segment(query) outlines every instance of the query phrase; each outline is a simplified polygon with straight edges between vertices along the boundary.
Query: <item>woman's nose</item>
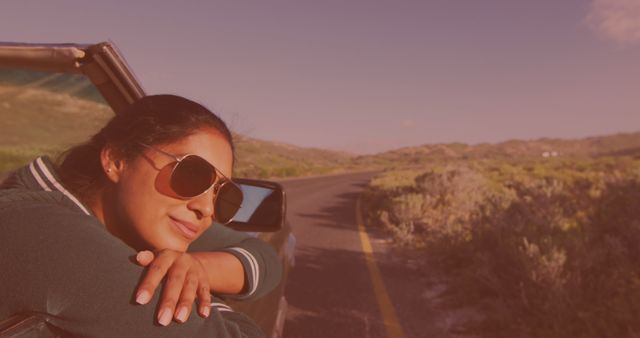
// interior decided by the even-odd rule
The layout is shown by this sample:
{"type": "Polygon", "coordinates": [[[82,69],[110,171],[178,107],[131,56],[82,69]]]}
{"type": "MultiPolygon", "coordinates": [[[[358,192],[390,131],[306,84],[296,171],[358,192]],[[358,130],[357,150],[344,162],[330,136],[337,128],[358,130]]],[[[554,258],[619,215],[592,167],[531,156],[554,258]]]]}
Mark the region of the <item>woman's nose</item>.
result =
{"type": "Polygon", "coordinates": [[[212,187],[204,193],[193,198],[188,201],[187,206],[188,208],[196,213],[199,219],[207,217],[213,217],[214,209],[213,205],[213,201],[214,193],[212,187]]]}

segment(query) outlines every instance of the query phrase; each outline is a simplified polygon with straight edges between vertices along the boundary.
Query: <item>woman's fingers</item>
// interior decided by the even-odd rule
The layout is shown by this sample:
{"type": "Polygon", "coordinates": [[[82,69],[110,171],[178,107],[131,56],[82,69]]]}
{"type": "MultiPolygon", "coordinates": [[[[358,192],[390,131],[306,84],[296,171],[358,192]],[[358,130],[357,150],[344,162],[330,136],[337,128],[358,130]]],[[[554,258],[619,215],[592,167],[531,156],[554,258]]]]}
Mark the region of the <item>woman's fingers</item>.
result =
{"type": "Polygon", "coordinates": [[[142,266],[147,266],[154,260],[155,256],[153,252],[148,250],[143,250],[145,251],[140,251],[136,256],[136,262],[142,266]]]}
{"type": "Polygon", "coordinates": [[[191,313],[196,296],[199,304],[198,311],[202,317],[208,317],[210,313],[211,298],[208,278],[200,261],[189,254],[170,250],[163,250],[155,254],[149,251],[142,251],[135,257],[139,264],[147,267],[147,271],[139,285],[135,301],[140,304],[148,303],[164,277],[165,282],[159,303],[157,317],[158,323],[164,326],[168,325],[173,319],[181,323],[185,322],[191,313]]]}
{"type": "Polygon", "coordinates": [[[155,291],[169,269],[174,264],[175,256],[171,252],[166,250],[159,253],[155,259],[149,264],[148,264],[146,273],[139,285],[136,295],[136,302],[140,304],[147,304],[150,300],[155,291]]]}
{"type": "Polygon", "coordinates": [[[192,309],[199,283],[198,274],[194,271],[189,271],[186,275],[182,289],[180,293],[180,299],[176,307],[176,310],[174,314],[174,318],[180,323],[184,323],[187,319],[191,313],[192,309]]]}
{"type": "Polygon", "coordinates": [[[211,293],[208,279],[205,274],[200,274],[200,281],[199,286],[197,290],[198,302],[199,303],[198,308],[200,316],[205,318],[209,317],[210,313],[212,300],[211,299],[211,293]]]}
{"type": "Polygon", "coordinates": [[[163,289],[161,301],[159,302],[158,321],[161,325],[165,326],[169,324],[173,318],[176,311],[176,307],[185,283],[188,270],[188,267],[183,264],[179,264],[180,260],[176,260],[168,272],[166,277],[166,281],[163,289]]]}

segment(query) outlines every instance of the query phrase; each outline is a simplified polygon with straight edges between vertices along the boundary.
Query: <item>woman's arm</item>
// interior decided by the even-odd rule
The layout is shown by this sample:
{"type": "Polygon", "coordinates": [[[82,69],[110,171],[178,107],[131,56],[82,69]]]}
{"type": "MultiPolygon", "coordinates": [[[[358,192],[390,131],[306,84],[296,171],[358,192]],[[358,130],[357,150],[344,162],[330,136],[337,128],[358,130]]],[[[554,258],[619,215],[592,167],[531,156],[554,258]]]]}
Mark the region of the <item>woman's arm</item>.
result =
{"type": "Polygon", "coordinates": [[[136,256],[136,261],[142,266],[147,268],[144,276],[139,283],[136,293],[136,302],[145,306],[149,301],[151,296],[159,290],[159,286],[162,281],[166,280],[162,290],[162,300],[159,304],[158,313],[158,322],[162,325],[168,325],[172,318],[181,323],[185,322],[190,315],[194,302],[198,297],[198,307],[201,317],[208,317],[210,313],[211,293],[214,288],[220,292],[237,293],[241,291],[244,283],[244,272],[241,262],[234,256],[225,252],[209,252],[187,253],[167,249],[155,252],[147,251],[141,251],[136,256]]]}
{"type": "Polygon", "coordinates": [[[182,324],[191,314],[193,305],[197,297],[199,315],[206,318],[209,314],[210,293],[243,299],[257,297],[272,290],[279,282],[281,274],[281,266],[274,250],[267,244],[246,234],[234,231],[220,225],[213,225],[215,231],[208,230],[204,240],[200,240],[201,245],[214,251],[180,252],[168,249],[155,252],[142,251],[137,254],[136,259],[139,264],[147,268],[144,276],[139,283],[136,293],[136,302],[145,306],[149,301],[152,294],[161,293],[162,299],[158,306],[157,320],[162,325],[168,325],[172,318],[182,324]],[[162,280],[166,280],[161,292],[159,286],[162,280]],[[212,250],[217,247],[222,249],[212,250]]]}
{"type": "Polygon", "coordinates": [[[205,320],[193,315],[182,325],[159,326],[156,321],[156,306],[161,296],[156,292],[149,301],[154,306],[141,306],[135,303],[135,287],[144,269],[128,259],[136,253],[106,231],[99,222],[90,217],[44,203],[26,206],[22,203],[0,204],[0,230],[4,235],[0,237],[0,265],[4,272],[0,282],[0,317],[6,317],[19,311],[29,311],[45,314],[49,323],[76,336],[115,337],[236,337],[246,337],[263,336],[258,327],[245,316],[234,312],[219,301],[214,301],[210,317],[205,320]]]}
{"type": "Polygon", "coordinates": [[[242,232],[236,231],[219,224],[214,223],[204,234],[190,245],[189,252],[206,261],[207,271],[211,285],[219,285],[211,288],[213,293],[221,295],[226,298],[243,299],[255,299],[271,291],[279,284],[282,276],[282,263],[276,252],[270,245],[259,239],[242,232]],[[240,261],[242,268],[242,278],[240,275],[236,261],[240,261]],[[221,261],[214,262],[214,257],[221,258],[221,261]],[[241,290],[234,292],[240,284],[242,284],[241,290]],[[234,256],[234,260],[229,255],[234,256]]]}
{"type": "Polygon", "coordinates": [[[198,259],[205,269],[209,281],[209,285],[212,293],[219,294],[238,294],[242,292],[245,284],[245,270],[240,260],[232,254],[222,251],[212,251],[208,252],[192,252],[191,254],[198,259]]]}

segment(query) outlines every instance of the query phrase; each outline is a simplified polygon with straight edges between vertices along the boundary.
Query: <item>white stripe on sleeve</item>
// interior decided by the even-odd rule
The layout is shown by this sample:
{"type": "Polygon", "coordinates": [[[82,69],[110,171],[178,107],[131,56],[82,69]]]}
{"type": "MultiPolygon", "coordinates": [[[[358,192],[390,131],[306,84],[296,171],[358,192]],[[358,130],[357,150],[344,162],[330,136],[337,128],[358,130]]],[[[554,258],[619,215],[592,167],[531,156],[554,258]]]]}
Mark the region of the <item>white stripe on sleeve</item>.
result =
{"type": "Polygon", "coordinates": [[[31,173],[34,177],[39,185],[46,191],[52,191],[49,187],[44,181],[40,175],[37,171],[34,166],[34,162],[32,162],[29,164],[29,168],[31,173]]]}
{"type": "Polygon", "coordinates": [[[54,177],[48,169],[40,157],[36,159],[39,168],[44,174],[48,180],[52,183],[54,187],[60,191],[67,197],[73,201],[85,214],[90,215],[90,213],[79,201],[79,200],[63,187],[54,177]]]}
{"type": "Polygon", "coordinates": [[[211,307],[216,309],[221,312],[225,312],[223,311],[229,312],[233,312],[233,309],[227,305],[223,303],[212,302],[211,305],[211,307]]]}
{"type": "Polygon", "coordinates": [[[232,247],[228,249],[238,252],[243,255],[249,261],[251,270],[252,270],[250,275],[254,278],[253,279],[250,291],[246,296],[253,294],[256,290],[258,285],[259,279],[259,270],[257,261],[251,253],[245,249],[237,247],[232,247]]]}

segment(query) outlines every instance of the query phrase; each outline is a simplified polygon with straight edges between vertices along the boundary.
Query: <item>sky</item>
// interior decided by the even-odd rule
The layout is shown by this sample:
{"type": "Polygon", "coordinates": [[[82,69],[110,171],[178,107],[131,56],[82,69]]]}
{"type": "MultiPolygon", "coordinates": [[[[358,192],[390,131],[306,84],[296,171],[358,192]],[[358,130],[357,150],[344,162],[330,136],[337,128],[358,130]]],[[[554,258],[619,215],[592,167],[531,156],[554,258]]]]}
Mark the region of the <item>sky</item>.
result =
{"type": "Polygon", "coordinates": [[[4,0],[0,2],[0,41],[96,43],[110,39],[117,45],[148,94],[175,93],[196,100],[218,113],[235,131],[251,137],[297,145],[361,153],[372,153],[422,144],[455,142],[476,143],[547,137],[574,138],[640,130],[640,0],[463,0],[379,1],[375,0],[211,1],[182,1],[4,0]]]}

